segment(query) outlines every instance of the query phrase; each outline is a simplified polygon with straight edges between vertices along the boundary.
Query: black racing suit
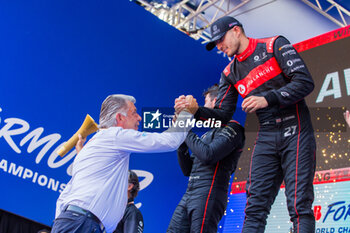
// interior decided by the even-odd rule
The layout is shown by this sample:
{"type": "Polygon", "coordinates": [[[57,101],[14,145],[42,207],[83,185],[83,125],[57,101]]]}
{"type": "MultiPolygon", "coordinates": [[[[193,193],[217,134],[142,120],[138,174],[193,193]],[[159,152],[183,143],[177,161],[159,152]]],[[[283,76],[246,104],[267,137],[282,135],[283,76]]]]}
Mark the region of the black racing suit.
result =
{"type": "Polygon", "coordinates": [[[219,95],[214,109],[200,107],[195,116],[198,119],[218,118],[224,122],[231,118],[237,103],[238,93],[244,98],[251,96],[264,96],[268,103],[268,107],[256,111],[260,125],[257,140],[253,151],[246,188],[247,194],[247,201],[243,231],[251,233],[264,232],[267,217],[283,180],[286,186],[285,190],[289,214],[294,227],[294,232],[303,233],[314,232],[315,224],[312,207],[314,197],[313,188],[313,180],[315,169],[315,141],[309,112],[304,99],[314,88],[313,80],[304,62],[288,40],[282,36],[264,39],[249,39],[249,46],[242,54],[236,55],[232,62],[225,68],[220,81],[219,95]]]}
{"type": "Polygon", "coordinates": [[[244,127],[233,121],[221,128],[216,128],[212,129],[206,133],[200,138],[194,133],[190,131],[185,141],[178,149],[178,158],[180,166],[185,176],[189,176],[188,186],[186,192],[175,210],[167,230],[168,233],[202,233],[206,232],[213,233],[217,233],[217,226],[224,213],[227,204],[228,188],[231,174],[235,171],[244,143],[244,127]],[[188,148],[192,151],[192,155],[190,155],[188,148]]]}
{"type": "Polygon", "coordinates": [[[121,221],[119,222],[117,227],[114,233],[142,233],[144,228],[143,216],[142,215],[140,211],[134,204],[129,202],[125,210],[124,215],[121,221]]]}

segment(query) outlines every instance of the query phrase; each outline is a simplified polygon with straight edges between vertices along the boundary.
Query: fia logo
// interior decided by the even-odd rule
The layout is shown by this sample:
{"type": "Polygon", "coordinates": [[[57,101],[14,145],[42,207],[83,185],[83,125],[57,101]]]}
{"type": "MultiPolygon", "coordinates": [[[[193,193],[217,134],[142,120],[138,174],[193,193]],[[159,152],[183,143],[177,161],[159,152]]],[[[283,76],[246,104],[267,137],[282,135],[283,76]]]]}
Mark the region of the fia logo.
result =
{"type": "Polygon", "coordinates": [[[143,112],[143,120],[144,118],[143,127],[145,129],[160,129],[161,125],[160,115],[161,117],[162,113],[159,112],[159,109],[156,110],[158,111],[147,111],[143,112]]]}

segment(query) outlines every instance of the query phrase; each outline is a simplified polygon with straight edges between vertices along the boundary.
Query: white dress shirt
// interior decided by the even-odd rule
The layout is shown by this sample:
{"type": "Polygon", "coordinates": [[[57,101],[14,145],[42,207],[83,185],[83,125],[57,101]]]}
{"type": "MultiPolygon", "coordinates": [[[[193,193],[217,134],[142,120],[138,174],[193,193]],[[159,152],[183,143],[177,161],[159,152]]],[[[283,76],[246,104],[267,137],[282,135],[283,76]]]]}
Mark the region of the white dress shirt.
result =
{"type": "MultiPolygon", "coordinates": [[[[98,217],[105,227],[107,233],[113,232],[123,216],[127,203],[128,174],[130,153],[144,153],[167,152],[176,150],[186,137],[187,133],[190,129],[190,125],[181,129],[173,127],[161,133],[151,133],[141,132],[131,129],[124,129],[120,127],[112,127],[101,130],[93,136],[76,157],[73,163],[72,178],[60,195],[57,201],[56,208],[56,219],[62,211],[64,207],[69,204],[78,206],[82,208],[90,211],[98,217]]],[[[193,115],[183,111],[179,116],[177,120],[192,119],[193,115]]]]}

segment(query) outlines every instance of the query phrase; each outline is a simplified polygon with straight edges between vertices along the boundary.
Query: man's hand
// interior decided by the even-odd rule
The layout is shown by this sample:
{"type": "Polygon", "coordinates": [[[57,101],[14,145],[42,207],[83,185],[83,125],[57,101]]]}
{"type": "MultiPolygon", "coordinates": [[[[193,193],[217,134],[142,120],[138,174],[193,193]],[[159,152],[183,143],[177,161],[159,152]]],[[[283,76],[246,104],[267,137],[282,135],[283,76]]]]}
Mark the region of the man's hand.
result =
{"type": "Polygon", "coordinates": [[[186,96],[182,95],[175,99],[175,104],[174,106],[176,115],[180,113],[181,111],[185,110],[189,112],[194,115],[197,111],[199,107],[198,108],[198,104],[195,98],[194,99],[192,95],[188,95],[186,96]]]}
{"type": "Polygon", "coordinates": [[[345,120],[350,128],[350,114],[348,110],[345,112],[344,111],[344,116],[345,120]]]}
{"type": "Polygon", "coordinates": [[[77,154],[81,151],[83,147],[86,140],[86,138],[83,138],[80,133],[78,136],[79,139],[75,147],[77,154]]]}
{"type": "Polygon", "coordinates": [[[175,113],[178,114],[190,105],[188,103],[186,100],[186,97],[183,95],[179,96],[179,97],[175,99],[175,106],[174,104],[175,113]]]}
{"type": "Polygon", "coordinates": [[[186,98],[185,98],[188,104],[188,107],[186,108],[190,113],[194,115],[197,111],[199,107],[198,108],[198,104],[195,98],[191,95],[187,95],[186,98]]]}
{"type": "Polygon", "coordinates": [[[257,96],[251,96],[243,100],[242,107],[243,111],[250,113],[252,113],[259,109],[264,108],[268,106],[268,102],[266,101],[265,97],[257,96]]]}

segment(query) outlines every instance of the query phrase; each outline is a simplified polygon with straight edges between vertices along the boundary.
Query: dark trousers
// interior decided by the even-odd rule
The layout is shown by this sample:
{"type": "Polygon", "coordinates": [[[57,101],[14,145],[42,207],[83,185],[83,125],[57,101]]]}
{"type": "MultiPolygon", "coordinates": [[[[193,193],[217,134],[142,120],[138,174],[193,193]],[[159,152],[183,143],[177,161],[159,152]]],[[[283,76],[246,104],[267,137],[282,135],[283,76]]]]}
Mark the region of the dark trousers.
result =
{"type": "Polygon", "coordinates": [[[93,219],[85,215],[66,210],[66,211],[61,212],[61,214],[54,220],[54,224],[51,233],[104,233],[101,230],[99,223],[97,222],[93,219]]]}
{"type": "Polygon", "coordinates": [[[210,185],[209,187],[199,188],[200,189],[187,190],[174,212],[166,233],[216,233],[218,224],[222,217],[226,208],[227,202],[227,192],[223,191],[218,191],[213,188],[208,200],[209,191],[210,185]]]}
{"type": "Polygon", "coordinates": [[[254,150],[252,156],[249,174],[246,187],[247,195],[247,202],[245,212],[245,219],[242,232],[247,233],[260,233],[265,231],[266,220],[279,189],[283,179],[285,183],[285,191],[288,209],[295,233],[311,233],[315,232],[315,221],[312,209],[312,205],[314,198],[313,185],[313,181],[315,170],[315,155],[316,147],[311,122],[307,119],[296,117],[295,120],[280,123],[268,126],[264,126],[260,129],[254,150]]]}

